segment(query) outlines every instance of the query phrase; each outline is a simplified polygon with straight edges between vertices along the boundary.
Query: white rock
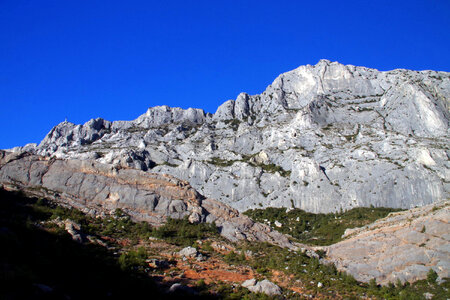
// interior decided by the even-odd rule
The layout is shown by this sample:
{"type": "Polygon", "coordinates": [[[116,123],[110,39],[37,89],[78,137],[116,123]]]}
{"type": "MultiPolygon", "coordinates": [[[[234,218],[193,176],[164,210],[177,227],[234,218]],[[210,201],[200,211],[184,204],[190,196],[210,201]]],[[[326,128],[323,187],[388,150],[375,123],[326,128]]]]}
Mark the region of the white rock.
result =
{"type": "Polygon", "coordinates": [[[397,70],[387,72],[322,60],[315,65],[306,65],[280,75],[259,95],[239,94],[236,100],[225,101],[212,116],[199,109],[184,109],[165,106],[153,107],[135,120],[111,122],[98,118],[81,125],[65,122],[54,127],[39,145],[14,149],[18,152],[24,150],[46,156],[87,160],[94,159],[123,168],[135,168],[172,175],[188,182],[205,196],[224,202],[241,211],[261,206],[294,207],[313,212],[333,212],[359,206],[379,206],[407,208],[429,204],[448,197],[450,173],[447,169],[448,126],[449,122],[448,101],[450,97],[450,74],[446,72],[397,70]]]}
{"type": "Polygon", "coordinates": [[[268,280],[265,279],[254,284],[254,281],[249,281],[252,279],[245,281],[242,286],[247,287],[251,292],[258,293],[263,293],[269,295],[269,296],[280,295],[282,294],[282,291],[280,287],[273,283],[268,280]],[[246,286],[243,285],[245,284],[246,286]]]}
{"type": "Polygon", "coordinates": [[[253,286],[255,286],[257,282],[256,279],[252,278],[253,279],[249,279],[245,281],[241,284],[242,286],[243,287],[247,288],[253,286]]]}
{"type": "Polygon", "coordinates": [[[198,253],[197,249],[189,246],[185,248],[184,248],[178,252],[178,254],[180,257],[193,258],[197,256],[198,254],[198,253]]]}

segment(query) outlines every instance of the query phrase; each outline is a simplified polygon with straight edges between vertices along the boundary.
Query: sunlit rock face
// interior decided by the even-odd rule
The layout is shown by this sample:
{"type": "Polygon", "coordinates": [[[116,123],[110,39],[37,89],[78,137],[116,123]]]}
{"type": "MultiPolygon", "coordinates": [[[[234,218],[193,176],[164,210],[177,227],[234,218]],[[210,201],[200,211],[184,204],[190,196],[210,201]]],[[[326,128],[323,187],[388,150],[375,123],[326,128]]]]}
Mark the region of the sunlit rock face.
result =
{"type": "Polygon", "coordinates": [[[18,190],[30,196],[47,198],[79,209],[86,213],[99,217],[114,213],[117,208],[122,209],[135,220],[148,222],[154,226],[160,226],[169,218],[188,218],[189,222],[195,223],[204,222],[214,223],[223,237],[235,242],[241,240],[267,242],[291,249],[297,250],[306,246],[291,242],[287,236],[271,229],[268,225],[254,222],[248,217],[225,204],[213,199],[205,198],[201,195],[187,182],[166,174],[158,174],[130,168],[122,168],[109,164],[104,164],[89,160],[49,158],[24,152],[12,152],[0,150],[0,188],[10,190],[18,190]]]}
{"type": "Polygon", "coordinates": [[[204,196],[224,202],[241,211],[253,208],[273,206],[295,207],[314,212],[328,212],[360,206],[384,206],[408,208],[428,204],[448,197],[449,183],[448,157],[449,143],[448,137],[450,74],[445,72],[398,70],[385,72],[322,60],[318,64],[302,66],[279,76],[259,95],[239,94],[237,99],[227,101],[218,108],[216,114],[209,114],[200,109],[171,108],[166,106],[153,107],[135,120],[110,122],[102,119],[91,120],[82,126],[64,122],[56,126],[38,146],[28,145],[26,150],[45,156],[87,160],[171,175],[187,181],[204,196]]]}
{"type": "Polygon", "coordinates": [[[450,263],[448,259],[450,255],[449,242],[450,222],[450,201],[443,201],[418,208],[391,214],[387,217],[361,228],[347,229],[344,235],[344,240],[336,244],[326,247],[327,259],[335,264],[339,270],[352,274],[357,280],[367,282],[373,279],[382,284],[399,281],[403,282],[408,281],[412,282],[426,278],[431,268],[438,274],[441,279],[450,277],[450,263]]]}

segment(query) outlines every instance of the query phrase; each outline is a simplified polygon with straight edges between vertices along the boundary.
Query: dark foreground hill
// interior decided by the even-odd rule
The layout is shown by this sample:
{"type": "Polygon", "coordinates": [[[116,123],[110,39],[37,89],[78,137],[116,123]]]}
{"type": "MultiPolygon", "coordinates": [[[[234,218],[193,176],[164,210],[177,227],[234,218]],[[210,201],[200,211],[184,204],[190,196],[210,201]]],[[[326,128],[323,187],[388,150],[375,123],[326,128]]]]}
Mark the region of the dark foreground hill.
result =
{"type": "Polygon", "coordinates": [[[103,218],[94,218],[74,209],[64,208],[49,200],[25,197],[21,194],[0,190],[0,241],[2,245],[0,256],[2,290],[0,299],[135,299],[144,297],[154,299],[204,298],[223,299],[264,299],[285,297],[294,299],[309,298],[351,298],[361,296],[372,298],[407,299],[422,299],[429,293],[436,299],[445,299],[449,296],[448,283],[436,284],[436,273],[430,273],[427,280],[418,281],[414,284],[393,284],[381,287],[372,282],[368,284],[357,282],[353,277],[337,271],[332,265],[321,264],[318,258],[309,256],[301,251],[293,251],[262,243],[232,243],[221,238],[214,226],[202,224],[192,224],[185,220],[169,220],[165,227],[153,228],[146,223],[135,223],[121,210],[103,218]],[[264,294],[252,293],[241,285],[244,280],[253,278],[260,280],[267,278],[282,287],[282,295],[270,297],[264,294]],[[177,255],[178,251],[185,246],[195,246],[198,250],[195,257],[177,255]],[[167,293],[175,282],[187,288],[174,293],[167,293]]]}

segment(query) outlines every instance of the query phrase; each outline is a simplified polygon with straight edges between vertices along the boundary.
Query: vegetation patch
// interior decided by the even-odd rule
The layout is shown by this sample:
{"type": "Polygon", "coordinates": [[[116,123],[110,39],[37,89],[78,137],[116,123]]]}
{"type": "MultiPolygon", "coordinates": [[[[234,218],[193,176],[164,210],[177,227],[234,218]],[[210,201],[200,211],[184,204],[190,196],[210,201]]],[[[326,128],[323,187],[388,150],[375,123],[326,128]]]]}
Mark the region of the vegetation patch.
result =
{"type": "Polygon", "coordinates": [[[254,167],[258,167],[262,168],[265,172],[271,173],[275,173],[278,172],[281,176],[285,177],[289,177],[292,171],[288,170],[284,170],[281,166],[276,165],[272,163],[269,164],[259,163],[254,162],[252,159],[255,155],[242,155],[243,158],[239,160],[226,160],[216,157],[214,157],[207,162],[210,164],[212,164],[217,166],[226,167],[232,166],[235,162],[245,162],[254,167]]]}
{"type": "MultiPolygon", "coordinates": [[[[434,271],[430,271],[427,279],[418,281],[412,284],[407,282],[403,284],[400,281],[395,284],[391,283],[385,286],[377,285],[374,280],[368,283],[357,282],[351,275],[338,271],[333,264],[322,264],[319,259],[311,257],[300,251],[296,252],[266,243],[244,243],[239,246],[237,251],[241,253],[251,251],[252,256],[247,258],[242,254],[229,254],[224,258],[230,263],[237,264],[249,265],[264,277],[275,279],[274,270],[281,272],[291,278],[291,285],[304,287],[305,293],[303,296],[307,298],[330,299],[425,299],[424,293],[430,293],[434,295],[433,299],[447,299],[449,295],[450,282],[446,281],[440,285],[436,282],[437,276],[434,271]]],[[[297,294],[286,293],[285,296],[292,299],[304,299],[297,294]]]]}
{"type": "Polygon", "coordinates": [[[174,168],[178,167],[178,165],[176,164],[170,163],[166,161],[162,163],[159,165],[168,166],[174,168]]]}
{"type": "Polygon", "coordinates": [[[229,120],[225,120],[224,123],[228,125],[235,131],[237,131],[241,122],[240,120],[236,119],[231,119],[229,120]]]}
{"type": "Polygon", "coordinates": [[[140,127],[134,126],[132,127],[130,127],[125,130],[129,133],[133,133],[144,132],[148,131],[148,129],[140,127]]]}
{"type": "Polygon", "coordinates": [[[317,214],[306,212],[300,209],[293,209],[287,212],[285,208],[276,208],[254,209],[249,210],[243,213],[258,222],[274,224],[275,220],[283,224],[281,227],[274,226],[274,229],[283,233],[290,235],[303,243],[315,245],[330,245],[339,241],[347,228],[351,228],[360,227],[371,223],[378,219],[386,217],[390,212],[400,211],[400,209],[384,208],[367,208],[362,207],[354,208],[346,212],[323,214],[317,214]]]}
{"type": "Polygon", "coordinates": [[[226,167],[231,166],[236,162],[239,160],[225,160],[217,157],[213,157],[214,158],[210,158],[212,159],[207,162],[210,164],[211,164],[222,167],[226,167]]]}
{"type": "Polygon", "coordinates": [[[158,238],[163,239],[169,242],[179,246],[190,246],[194,245],[197,240],[201,240],[213,237],[220,238],[219,234],[218,229],[213,223],[205,223],[193,224],[189,222],[187,218],[181,219],[173,219],[169,218],[163,226],[156,228],[152,231],[152,236],[158,238]]]}

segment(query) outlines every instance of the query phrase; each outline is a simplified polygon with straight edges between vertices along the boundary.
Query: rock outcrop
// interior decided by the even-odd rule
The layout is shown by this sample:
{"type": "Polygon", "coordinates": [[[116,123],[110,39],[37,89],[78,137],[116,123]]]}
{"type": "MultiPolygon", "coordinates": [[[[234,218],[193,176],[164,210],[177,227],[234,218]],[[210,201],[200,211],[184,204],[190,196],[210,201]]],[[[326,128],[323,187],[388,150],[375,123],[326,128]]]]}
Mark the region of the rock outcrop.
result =
{"type": "Polygon", "coordinates": [[[118,168],[114,166],[86,160],[66,160],[32,155],[26,152],[16,153],[0,151],[0,187],[8,189],[19,190],[35,196],[45,197],[64,203],[93,215],[103,215],[114,212],[118,208],[124,210],[134,219],[148,222],[155,226],[161,226],[168,217],[175,218],[182,218],[186,217],[197,222],[214,222],[219,228],[223,236],[233,241],[243,240],[268,242],[293,249],[297,249],[299,245],[295,245],[284,235],[276,231],[271,230],[269,226],[255,222],[246,216],[241,214],[236,210],[216,200],[205,198],[201,195],[185,181],[179,180],[169,175],[151,173],[129,168],[118,168]]]}
{"type": "Polygon", "coordinates": [[[281,295],[282,291],[280,287],[270,281],[266,279],[263,280],[258,282],[254,279],[249,279],[242,283],[242,286],[246,288],[250,291],[256,293],[263,293],[268,295],[271,296],[281,295]]]}
{"type": "Polygon", "coordinates": [[[25,150],[48,157],[97,161],[119,167],[133,168],[160,174],[169,174],[186,181],[206,197],[219,200],[241,211],[262,206],[295,207],[314,212],[328,212],[360,206],[382,206],[408,208],[425,205],[448,198],[449,180],[448,160],[449,142],[448,137],[450,74],[445,72],[397,70],[385,72],[322,60],[316,66],[306,65],[281,75],[260,95],[240,94],[237,99],[227,101],[212,115],[198,109],[170,108],[166,106],[154,107],[135,120],[110,122],[98,118],[80,126],[65,121],[56,126],[38,146],[30,145],[16,151],[25,150]]]}
{"type": "Polygon", "coordinates": [[[450,278],[450,202],[446,201],[406,211],[391,214],[387,217],[367,226],[346,231],[345,236],[347,238],[343,241],[328,247],[327,253],[328,259],[334,263],[338,268],[351,274],[358,280],[367,282],[374,278],[380,283],[414,281],[427,278],[427,274],[431,268],[442,278],[450,278]]]}
{"type": "Polygon", "coordinates": [[[196,248],[192,247],[185,247],[176,254],[181,257],[194,258],[198,256],[199,254],[199,253],[196,248]]]}

